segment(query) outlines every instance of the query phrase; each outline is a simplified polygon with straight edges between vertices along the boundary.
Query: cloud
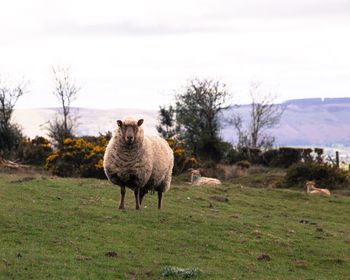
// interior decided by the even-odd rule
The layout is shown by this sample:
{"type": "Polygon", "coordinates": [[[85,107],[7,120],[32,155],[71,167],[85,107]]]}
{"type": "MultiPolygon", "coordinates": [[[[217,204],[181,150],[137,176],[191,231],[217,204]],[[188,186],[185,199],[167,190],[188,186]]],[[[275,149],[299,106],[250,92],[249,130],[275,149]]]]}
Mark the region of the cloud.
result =
{"type": "Polygon", "coordinates": [[[46,33],[85,35],[116,35],[139,36],[146,36],[151,35],[159,36],[187,34],[216,33],[229,32],[233,30],[232,26],[208,25],[195,24],[161,23],[145,23],[141,24],[137,22],[127,21],[122,22],[87,24],[78,24],[74,22],[68,22],[56,24],[52,24],[46,27],[46,33]]]}
{"type": "MultiPolygon", "coordinates": [[[[14,0],[5,4],[0,13],[0,29],[2,41],[13,40],[19,37],[25,37],[29,34],[47,36],[70,34],[82,36],[99,34],[100,35],[159,36],[186,34],[217,33],[230,33],[244,30],[253,24],[258,29],[261,25],[266,27],[266,22],[273,21],[278,24],[277,20],[281,22],[302,19],[309,21],[313,19],[336,20],[342,18],[349,21],[350,11],[350,0],[297,0],[288,2],[279,0],[246,0],[242,1],[220,0],[180,0],[171,3],[161,0],[133,0],[121,2],[109,0],[91,1],[75,1],[61,0],[60,2],[39,0],[22,1],[14,0]]],[[[279,28],[270,25],[269,28],[279,28]]]]}
{"type": "Polygon", "coordinates": [[[78,101],[85,106],[128,106],[138,100],[141,106],[157,107],[168,102],[166,97],[162,98],[159,93],[168,93],[180,86],[189,78],[199,76],[222,78],[226,82],[233,85],[233,90],[244,92],[252,77],[279,87],[285,98],[334,95],[348,94],[350,87],[348,79],[350,40],[344,35],[350,32],[350,0],[296,0],[292,1],[270,0],[179,0],[171,2],[162,0],[140,0],[118,1],[112,0],[86,1],[12,0],[2,5],[0,12],[0,72],[23,73],[33,81],[30,94],[21,101],[24,106],[47,106],[56,102],[50,100],[47,93],[51,91],[48,79],[51,65],[71,65],[77,75],[77,79],[84,82],[84,98],[78,101]],[[137,98],[141,92],[144,99],[137,98]],[[100,98],[95,98],[98,91],[100,98]]]}

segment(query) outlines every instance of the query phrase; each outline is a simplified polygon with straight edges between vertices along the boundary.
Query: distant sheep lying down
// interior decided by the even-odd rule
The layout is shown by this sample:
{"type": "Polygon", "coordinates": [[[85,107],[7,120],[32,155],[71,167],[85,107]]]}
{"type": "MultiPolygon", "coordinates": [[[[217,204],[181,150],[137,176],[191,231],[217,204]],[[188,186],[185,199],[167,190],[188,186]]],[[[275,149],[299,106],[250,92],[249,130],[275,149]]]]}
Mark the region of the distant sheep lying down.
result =
{"type": "Polygon", "coordinates": [[[190,170],[191,174],[191,184],[194,185],[218,185],[222,184],[220,180],[219,179],[206,177],[202,177],[199,170],[192,169],[190,170]]]}
{"type": "Polygon", "coordinates": [[[326,195],[330,196],[331,195],[329,190],[328,189],[324,189],[318,188],[315,186],[315,181],[306,181],[305,184],[307,193],[314,194],[326,195]]]}
{"type": "Polygon", "coordinates": [[[119,209],[125,209],[125,201],[126,186],[135,192],[136,209],[140,209],[144,195],[150,191],[156,191],[158,194],[158,208],[160,209],[162,205],[162,194],[170,189],[174,157],[171,149],[166,141],[158,136],[154,137],[144,136],[144,131],[142,127],[143,119],[137,120],[130,118],[117,121],[118,127],[108,145],[104,157],[104,170],[108,179],[114,184],[119,185],[121,190],[121,197],[119,209]]]}

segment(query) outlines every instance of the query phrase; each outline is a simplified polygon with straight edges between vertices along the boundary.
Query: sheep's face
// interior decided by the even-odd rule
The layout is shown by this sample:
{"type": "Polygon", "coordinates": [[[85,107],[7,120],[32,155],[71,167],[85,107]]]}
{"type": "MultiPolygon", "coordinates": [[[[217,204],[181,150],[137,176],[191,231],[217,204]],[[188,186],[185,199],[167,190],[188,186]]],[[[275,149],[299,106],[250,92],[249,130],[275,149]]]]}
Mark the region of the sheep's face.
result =
{"type": "Polygon", "coordinates": [[[312,189],[315,187],[315,181],[306,181],[305,183],[305,187],[307,190],[311,190],[312,189]]]}
{"type": "Polygon", "coordinates": [[[125,144],[130,145],[134,144],[135,142],[143,136],[143,130],[139,127],[143,124],[143,119],[141,119],[137,121],[133,119],[125,119],[124,121],[118,120],[117,122],[119,127],[119,131],[125,144]]]}

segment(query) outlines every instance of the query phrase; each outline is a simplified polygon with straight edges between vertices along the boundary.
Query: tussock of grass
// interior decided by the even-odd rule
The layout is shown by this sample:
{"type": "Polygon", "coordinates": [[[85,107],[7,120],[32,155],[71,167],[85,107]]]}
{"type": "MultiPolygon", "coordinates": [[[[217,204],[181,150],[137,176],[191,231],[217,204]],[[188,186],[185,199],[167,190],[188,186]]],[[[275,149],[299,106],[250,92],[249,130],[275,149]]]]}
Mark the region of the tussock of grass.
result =
{"type": "Polygon", "coordinates": [[[162,274],[163,276],[168,277],[174,277],[187,279],[192,278],[199,276],[200,272],[200,270],[196,268],[187,268],[187,269],[176,267],[171,266],[167,266],[163,269],[162,274]]]}

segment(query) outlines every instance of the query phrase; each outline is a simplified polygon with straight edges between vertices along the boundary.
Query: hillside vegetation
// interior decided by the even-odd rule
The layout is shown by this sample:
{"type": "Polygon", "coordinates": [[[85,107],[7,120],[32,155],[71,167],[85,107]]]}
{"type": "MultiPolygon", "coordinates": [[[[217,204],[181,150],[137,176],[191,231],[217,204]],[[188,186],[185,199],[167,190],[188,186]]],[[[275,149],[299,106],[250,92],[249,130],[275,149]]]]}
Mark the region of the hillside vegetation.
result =
{"type": "Polygon", "coordinates": [[[164,208],[160,211],[156,209],[156,196],[146,195],[145,206],[141,211],[134,210],[134,200],[132,192],[127,192],[127,211],[117,210],[120,189],[103,180],[91,179],[66,179],[34,174],[0,174],[0,279],[169,279],[161,275],[165,267],[172,266],[189,269],[200,269],[199,279],[350,279],[350,197],[335,196],[331,197],[313,197],[299,191],[280,189],[246,187],[262,180],[251,175],[251,184],[247,180],[215,187],[193,187],[177,178],[164,199],[164,208]]]}

